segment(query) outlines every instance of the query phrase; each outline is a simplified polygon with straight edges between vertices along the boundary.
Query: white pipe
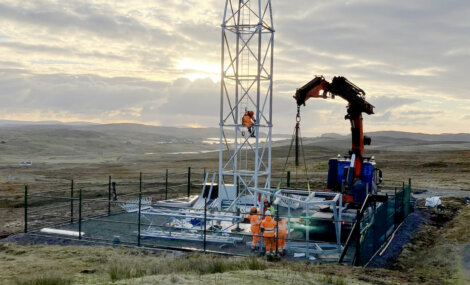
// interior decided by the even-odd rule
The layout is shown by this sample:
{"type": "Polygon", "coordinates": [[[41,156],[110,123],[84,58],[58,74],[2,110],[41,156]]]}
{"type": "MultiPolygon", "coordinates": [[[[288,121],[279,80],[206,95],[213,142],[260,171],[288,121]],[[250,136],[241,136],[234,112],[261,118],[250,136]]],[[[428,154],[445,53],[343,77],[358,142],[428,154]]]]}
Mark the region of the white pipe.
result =
{"type": "Polygon", "coordinates": [[[356,155],[354,154],[352,154],[351,159],[350,167],[352,167],[350,168],[354,167],[356,155]]]}
{"type": "MultiPolygon", "coordinates": [[[[43,228],[39,231],[41,232],[51,234],[55,234],[64,235],[68,236],[79,237],[79,233],[78,231],[62,230],[50,228],[43,228]]],[[[81,232],[81,236],[83,236],[86,234],[83,232],[81,232]]]]}

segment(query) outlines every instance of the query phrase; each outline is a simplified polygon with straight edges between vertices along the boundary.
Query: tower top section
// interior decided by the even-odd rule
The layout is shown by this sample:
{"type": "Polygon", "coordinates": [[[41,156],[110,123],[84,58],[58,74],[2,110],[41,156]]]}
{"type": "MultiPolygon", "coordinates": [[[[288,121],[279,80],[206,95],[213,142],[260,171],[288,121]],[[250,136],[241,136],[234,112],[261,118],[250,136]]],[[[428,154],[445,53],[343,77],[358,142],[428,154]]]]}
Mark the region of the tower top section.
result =
{"type": "Polygon", "coordinates": [[[226,0],[226,2],[222,27],[235,32],[241,31],[242,32],[250,32],[250,30],[260,25],[262,29],[270,32],[274,32],[274,28],[272,15],[271,0],[226,0]]]}

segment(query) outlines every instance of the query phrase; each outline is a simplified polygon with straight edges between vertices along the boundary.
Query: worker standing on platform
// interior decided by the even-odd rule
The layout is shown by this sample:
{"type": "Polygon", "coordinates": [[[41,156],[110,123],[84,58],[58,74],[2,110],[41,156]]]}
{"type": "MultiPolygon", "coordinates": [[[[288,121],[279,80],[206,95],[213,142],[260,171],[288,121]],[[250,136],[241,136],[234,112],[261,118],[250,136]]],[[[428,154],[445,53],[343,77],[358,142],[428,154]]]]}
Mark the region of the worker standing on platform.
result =
{"type": "Polygon", "coordinates": [[[252,242],[251,249],[254,250],[258,245],[260,237],[260,224],[261,222],[259,217],[257,208],[256,207],[252,207],[249,215],[245,218],[246,220],[250,221],[251,226],[252,238],[252,242]]]}
{"type": "Polygon", "coordinates": [[[282,255],[285,249],[287,235],[288,231],[288,227],[286,222],[285,219],[280,218],[280,219],[281,220],[277,221],[278,231],[278,250],[282,255]]]}
{"type": "Polygon", "coordinates": [[[265,216],[265,217],[261,223],[261,230],[263,234],[263,239],[265,244],[266,250],[266,254],[269,255],[273,255],[273,254],[275,250],[275,229],[276,223],[273,219],[270,211],[266,211],[265,216]]]}
{"type": "Polygon", "coordinates": [[[251,137],[255,137],[253,126],[256,122],[256,120],[254,117],[254,112],[252,111],[246,111],[243,117],[243,124],[246,128],[247,127],[251,137]]]}
{"type": "Polygon", "coordinates": [[[268,210],[269,212],[270,210],[271,214],[274,214],[274,208],[271,204],[268,198],[264,198],[263,203],[263,220],[265,216],[265,214],[268,210]]]}

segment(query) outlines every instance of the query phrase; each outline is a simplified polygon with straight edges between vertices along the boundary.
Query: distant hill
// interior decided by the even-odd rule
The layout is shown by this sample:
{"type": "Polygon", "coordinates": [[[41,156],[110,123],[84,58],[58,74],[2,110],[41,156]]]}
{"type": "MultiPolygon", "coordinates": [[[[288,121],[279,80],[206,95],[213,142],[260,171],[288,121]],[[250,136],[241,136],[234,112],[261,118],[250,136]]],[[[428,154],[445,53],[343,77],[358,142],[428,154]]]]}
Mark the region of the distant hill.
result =
{"type": "Polygon", "coordinates": [[[372,137],[387,137],[399,139],[410,139],[414,140],[433,141],[448,141],[448,142],[452,141],[456,142],[459,141],[466,142],[470,142],[470,134],[466,133],[450,134],[451,133],[435,134],[413,133],[409,132],[387,131],[380,131],[376,132],[372,132],[366,133],[372,137]]]}
{"type": "Polygon", "coordinates": [[[214,137],[219,137],[219,128],[200,128],[178,127],[169,127],[145,125],[140,124],[122,123],[118,123],[116,124],[103,124],[97,125],[83,126],[77,127],[77,129],[84,130],[90,130],[94,131],[103,132],[107,134],[117,135],[127,133],[136,133],[160,136],[169,138],[190,139],[214,137]]]}
{"type": "Polygon", "coordinates": [[[349,137],[349,135],[345,135],[334,133],[325,133],[320,136],[320,137],[324,138],[328,138],[343,139],[349,137]]]}
{"type": "Polygon", "coordinates": [[[139,157],[145,159],[155,156],[178,152],[216,151],[218,146],[203,142],[209,138],[218,137],[219,130],[215,128],[202,129],[150,126],[135,124],[91,124],[87,125],[61,124],[53,124],[48,123],[42,124],[0,124],[0,165],[11,164],[16,164],[22,161],[65,163],[81,161],[116,161],[128,157],[139,157]]]}
{"type": "Polygon", "coordinates": [[[22,126],[43,125],[67,125],[71,126],[92,125],[96,125],[96,123],[77,121],[79,122],[71,122],[51,121],[36,121],[38,122],[30,121],[25,121],[5,120],[0,120],[0,127],[3,126],[22,126]]]}
{"type": "MultiPolygon", "coordinates": [[[[379,137],[383,137],[397,139],[417,140],[422,141],[447,142],[470,142],[470,134],[466,133],[461,133],[453,134],[449,133],[437,134],[414,133],[410,132],[389,131],[379,131],[375,132],[367,132],[366,135],[374,138],[379,137]]],[[[334,133],[326,133],[319,136],[322,138],[327,138],[342,139],[349,138],[351,135],[346,135],[334,133]]]]}
{"type": "Polygon", "coordinates": [[[38,122],[21,122],[9,121],[3,124],[0,120],[0,129],[4,130],[3,135],[13,132],[25,132],[31,134],[40,133],[43,135],[59,135],[65,137],[79,137],[83,135],[84,137],[95,136],[115,136],[130,137],[136,139],[148,136],[166,138],[183,138],[188,139],[212,137],[218,137],[218,128],[192,128],[166,127],[137,124],[124,123],[110,124],[100,124],[82,123],[78,122],[74,123],[38,122]]]}
{"type": "MultiPolygon", "coordinates": [[[[2,159],[15,161],[38,157],[68,157],[72,156],[81,157],[112,157],[118,154],[136,155],[150,153],[161,153],[205,151],[215,151],[218,147],[219,128],[189,128],[153,126],[148,125],[123,123],[111,124],[101,124],[46,122],[28,122],[0,121],[0,164],[2,159]]],[[[372,145],[365,148],[387,151],[428,151],[451,150],[470,150],[470,134],[429,134],[388,131],[366,133],[372,138],[372,145]]],[[[326,133],[319,137],[305,137],[303,141],[305,145],[336,149],[340,151],[349,149],[351,142],[350,135],[344,135],[333,133],[326,133]]],[[[290,146],[290,135],[278,135],[273,136],[273,147],[290,146]]]]}
{"type": "MultiPolygon", "coordinates": [[[[178,127],[170,127],[158,126],[130,123],[123,123],[101,124],[80,121],[74,122],[46,121],[37,121],[39,122],[27,121],[0,120],[0,128],[18,127],[28,129],[40,127],[43,130],[50,129],[64,129],[88,131],[95,131],[115,134],[121,132],[131,132],[153,134],[166,136],[183,138],[208,137],[218,137],[219,128],[200,128],[178,127]]],[[[432,134],[418,133],[395,131],[378,131],[374,132],[366,132],[367,135],[373,137],[387,137],[397,139],[406,139],[426,141],[470,142],[470,133],[454,133],[432,134]]],[[[342,139],[350,138],[350,134],[324,133],[319,138],[342,139]]],[[[279,134],[273,133],[273,137],[282,138],[290,138],[291,134],[279,134]]]]}
{"type": "MultiPolygon", "coordinates": [[[[366,150],[391,151],[408,151],[412,152],[435,151],[466,150],[470,150],[470,134],[430,134],[390,131],[381,131],[377,132],[369,132],[365,134],[373,139],[371,146],[365,146],[366,150]]],[[[345,135],[334,133],[327,133],[317,137],[304,138],[304,144],[314,146],[326,148],[349,149],[351,144],[351,135],[345,135]]]]}

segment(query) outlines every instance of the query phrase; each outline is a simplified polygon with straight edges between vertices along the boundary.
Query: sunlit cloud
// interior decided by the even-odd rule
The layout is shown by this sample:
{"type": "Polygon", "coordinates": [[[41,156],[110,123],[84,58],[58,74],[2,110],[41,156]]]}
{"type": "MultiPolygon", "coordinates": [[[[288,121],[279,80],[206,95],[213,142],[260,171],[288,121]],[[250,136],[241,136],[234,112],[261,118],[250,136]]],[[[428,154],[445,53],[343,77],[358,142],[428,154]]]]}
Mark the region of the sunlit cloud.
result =
{"type": "MultiPolygon", "coordinates": [[[[95,0],[73,1],[46,0],[30,1],[5,0],[0,3],[0,119],[27,120],[89,121],[98,123],[121,122],[138,122],[147,124],[201,127],[218,127],[218,104],[220,96],[220,26],[225,1],[215,0],[202,1],[170,0],[146,1],[142,0],[124,1],[95,0]]],[[[341,0],[323,1],[299,0],[293,5],[290,1],[272,0],[275,26],[274,99],[274,133],[290,133],[295,123],[295,103],[292,96],[298,88],[317,75],[324,75],[328,80],[337,75],[345,76],[366,91],[368,100],[376,106],[376,114],[365,118],[366,130],[392,130],[433,132],[468,132],[470,107],[469,52],[470,2],[463,0],[454,0],[449,3],[438,0],[396,1],[375,0],[345,1],[341,0]]],[[[302,111],[304,133],[349,132],[348,122],[343,120],[346,102],[338,98],[334,100],[311,100],[302,111]]]]}
{"type": "Polygon", "coordinates": [[[197,79],[210,78],[216,83],[220,78],[220,64],[210,63],[205,63],[193,59],[185,58],[178,62],[176,68],[184,72],[183,77],[187,78],[193,81],[197,79]]]}

